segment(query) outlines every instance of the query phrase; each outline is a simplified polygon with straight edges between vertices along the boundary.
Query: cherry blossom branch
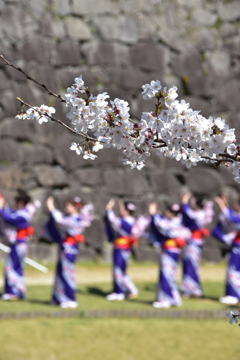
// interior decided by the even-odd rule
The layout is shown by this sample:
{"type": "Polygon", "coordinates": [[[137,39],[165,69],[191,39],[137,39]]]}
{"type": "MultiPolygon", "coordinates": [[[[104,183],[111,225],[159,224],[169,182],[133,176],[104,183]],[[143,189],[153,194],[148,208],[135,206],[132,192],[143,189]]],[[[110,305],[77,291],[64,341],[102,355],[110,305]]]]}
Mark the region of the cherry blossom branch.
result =
{"type": "Polygon", "coordinates": [[[46,112],[38,110],[38,108],[32,106],[21,99],[22,98],[17,97],[17,99],[21,104],[22,105],[26,106],[30,109],[34,109],[34,111],[38,112],[40,116],[43,115],[50,119],[51,121],[56,122],[63,126],[75,134],[80,136],[84,138],[87,141],[97,142],[97,139],[89,136],[80,132],[78,132],[60,120],[53,117],[46,112]]]}
{"type": "Polygon", "coordinates": [[[34,79],[25,72],[19,67],[14,66],[14,65],[7,60],[3,55],[0,55],[0,57],[3,61],[4,65],[11,67],[23,74],[27,79],[35,83],[42,88],[47,91],[49,95],[53,96],[61,100],[61,102],[66,102],[64,98],[59,94],[54,93],[53,91],[49,89],[46,85],[42,83],[42,84],[38,82],[38,81],[34,79]]]}

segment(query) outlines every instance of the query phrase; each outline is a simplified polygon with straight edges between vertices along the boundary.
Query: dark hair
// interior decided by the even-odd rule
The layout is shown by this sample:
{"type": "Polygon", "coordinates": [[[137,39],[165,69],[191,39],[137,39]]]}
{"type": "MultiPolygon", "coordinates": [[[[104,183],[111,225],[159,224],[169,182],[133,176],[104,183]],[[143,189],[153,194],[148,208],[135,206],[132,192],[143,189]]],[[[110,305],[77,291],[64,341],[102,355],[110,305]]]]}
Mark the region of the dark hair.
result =
{"type": "Polygon", "coordinates": [[[24,206],[31,202],[31,197],[24,191],[19,191],[18,195],[15,198],[15,202],[17,203],[21,202],[25,205],[24,206]]]}
{"type": "Polygon", "coordinates": [[[202,195],[196,195],[195,197],[195,201],[198,208],[203,209],[207,199],[206,196],[202,195]]]}
{"type": "Polygon", "coordinates": [[[166,210],[170,212],[174,215],[177,216],[179,214],[180,210],[180,206],[176,203],[169,205],[168,206],[166,210]]]}
{"type": "Polygon", "coordinates": [[[136,209],[136,206],[131,202],[129,202],[125,201],[124,204],[125,209],[129,212],[130,215],[133,215],[136,209]]]}
{"type": "Polygon", "coordinates": [[[75,198],[67,199],[65,202],[66,205],[68,203],[74,206],[78,209],[80,209],[82,206],[81,198],[79,197],[73,197],[75,198]]]}

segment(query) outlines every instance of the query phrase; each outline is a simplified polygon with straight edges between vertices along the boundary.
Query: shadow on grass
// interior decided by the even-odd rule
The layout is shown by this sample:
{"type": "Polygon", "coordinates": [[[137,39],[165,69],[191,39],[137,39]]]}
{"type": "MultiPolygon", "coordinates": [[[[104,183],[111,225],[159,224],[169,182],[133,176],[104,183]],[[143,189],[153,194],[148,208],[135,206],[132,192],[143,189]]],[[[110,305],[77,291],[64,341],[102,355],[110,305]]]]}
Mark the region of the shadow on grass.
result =
{"type": "Polygon", "coordinates": [[[104,291],[99,288],[95,287],[87,287],[86,289],[86,293],[102,297],[106,297],[110,292],[111,291],[104,291]]]}
{"type": "Polygon", "coordinates": [[[50,300],[44,300],[30,299],[26,299],[27,302],[31,304],[44,305],[53,306],[53,305],[50,300]]]}

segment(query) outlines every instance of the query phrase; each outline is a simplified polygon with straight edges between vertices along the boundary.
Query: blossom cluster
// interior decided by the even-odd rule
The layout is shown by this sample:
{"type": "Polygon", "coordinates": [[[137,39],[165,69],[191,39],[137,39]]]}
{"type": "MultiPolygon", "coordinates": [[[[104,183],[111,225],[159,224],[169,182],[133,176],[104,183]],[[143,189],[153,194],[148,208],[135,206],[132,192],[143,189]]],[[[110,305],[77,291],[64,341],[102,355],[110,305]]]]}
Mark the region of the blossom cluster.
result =
{"type": "MultiPolygon", "coordinates": [[[[201,115],[200,111],[196,111],[190,108],[190,104],[184,100],[178,101],[177,87],[163,88],[159,80],[151,82],[142,86],[142,95],[144,100],[156,98],[156,107],[150,112],[143,112],[140,121],[133,121],[130,117],[130,110],[128,102],[119,99],[109,100],[109,96],[106,92],[93,96],[89,88],[85,86],[82,76],[76,78],[74,84],[68,88],[64,98],[68,111],[66,116],[70,121],[71,125],[75,132],[84,135],[82,143],[72,143],[70,149],[74,151],[79,155],[83,154],[84,158],[93,160],[97,157],[94,153],[103,148],[113,147],[122,150],[125,158],[123,163],[139,170],[145,165],[145,161],[150,155],[150,150],[155,148],[158,155],[173,158],[179,161],[187,167],[196,166],[199,161],[217,161],[222,164],[227,160],[226,154],[231,157],[233,164],[234,180],[240,183],[240,163],[238,159],[240,148],[236,146],[235,129],[231,129],[220,117],[215,118],[211,117],[207,118],[201,115]]],[[[24,113],[16,116],[20,119],[34,119],[41,123],[46,122],[49,115],[51,116],[56,110],[43,105],[39,108],[34,107],[29,109],[24,113]]]]}
{"type": "Polygon", "coordinates": [[[19,112],[16,116],[16,119],[23,120],[35,120],[40,124],[44,123],[49,121],[49,117],[51,117],[53,113],[54,114],[56,110],[52,107],[49,107],[45,105],[41,105],[40,107],[34,107],[30,108],[26,111],[19,112]]]}

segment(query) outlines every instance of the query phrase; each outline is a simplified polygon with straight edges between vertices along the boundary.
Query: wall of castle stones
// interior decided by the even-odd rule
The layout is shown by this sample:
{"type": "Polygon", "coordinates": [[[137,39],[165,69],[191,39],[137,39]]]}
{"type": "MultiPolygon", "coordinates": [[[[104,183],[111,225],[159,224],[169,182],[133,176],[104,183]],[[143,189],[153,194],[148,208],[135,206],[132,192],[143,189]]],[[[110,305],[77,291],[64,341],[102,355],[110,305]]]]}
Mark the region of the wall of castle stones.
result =
{"type": "MultiPolygon", "coordinates": [[[[240,11],[239,1],[221,0],[38,0],[0,0],[0,53],[13,63],[22,68],[30,75],[56,92],[63,94],[66,88],[72,84],[74,78],[82,73],[86,84],[91,88],[93,93],[108,91],[112,98],[118,97],[129,101],[133,118],[140,118],[141,112],[153,109],[154,103],[143,101],[141,95],[141,86],[155,79],[161,80],[164,86],[178,86],[180,97],[190,102],[192,108],[201,111],[204,116],[223,116],[230,125],[235,127],[238,138],[240,138],[240,11]]],[[[26,79],[22,74],[0,63],[0,190],[11,200],[18,189],[28,190],[33,198],[41,200],[43,205],[35,217],[36,236],[30,246],[30,256],[42,260],[52,259],[55,255],[55,247],[37,243],[41,227],[48,217],[44,204],[46,197],[51,194],[55,196],[60,207],[68,196],[79,195],[85,202],[93,201],[96,211],[96,218],[91,228],[86,231],[86,244],[82,249],[82,259],[109,258],[109,247],[106,243],[103,220],[105,205],[110,197],[119,197],[133,201],[137,204],[139,213],[146,212],[148,203],[155,199],[163,205],[167,202],[178,201],[181,188],[186,185],[192,192],[213,196],[225,187],[233,197],[239,189],[228,169],[213,170],[208,166],[201,165],[196,168],[188,170],[172,159],[162,160],[153,153],[142,171],[128,169],[121,164],[121,154],[113,150],[100,151],[97,161],[86,161],[69,150],[72,141],[79,141],[76,136],[66,131],[58,124],[50,123],[39,125],[27,121],[21,122],[13,118],[19,109],[18,96],[32,105],[48,104],[57,108],[57,117],[63,120],[66,112],[63,104],[26,79]]],[[[215,240],[208,238],[204,247],[204,259],[218,261],[225,251],[215,240]]],[[[142,241],[135,254],[138,260],[156,260],[159,255],[142,241]]]]}

